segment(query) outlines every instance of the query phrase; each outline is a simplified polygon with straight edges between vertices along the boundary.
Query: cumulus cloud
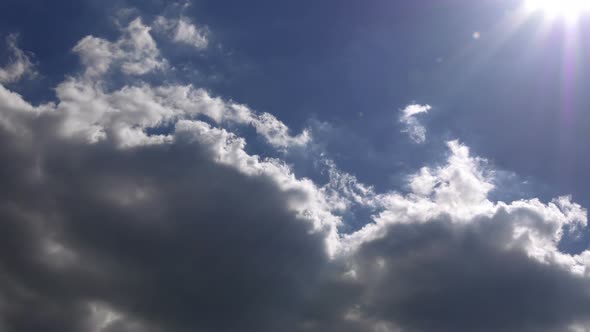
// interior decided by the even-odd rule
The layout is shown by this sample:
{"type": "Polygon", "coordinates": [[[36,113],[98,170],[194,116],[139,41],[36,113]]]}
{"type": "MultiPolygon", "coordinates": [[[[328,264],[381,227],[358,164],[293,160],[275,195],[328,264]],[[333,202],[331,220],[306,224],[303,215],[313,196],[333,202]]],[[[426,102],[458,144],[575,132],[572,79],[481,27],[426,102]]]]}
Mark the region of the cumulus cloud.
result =
{"type": "Polygon", "coordinates": [[[161,58],[160,53],[155,42],[150,34],[150,28],[142,23],[141,19],[137,18],[131,22],[123,31],[122,37],[115,42],[92,36],[88,36],[82,39],[73,49],[80,57],[83,64],[86,68],[86,75],[93,77],[104,74],[113,67],[120,69],[124,73],[130,75],[142,75],[158,69],[165,68],[166,62],[161,58]]]}
{"type": "Polygon", "coordinates": [[[426,140],[426,129],[419,121],[416,117],[417,115],[422,113],[426,113],[431,110],[431,106],[427,105],[411,104],[402,110],[400,115],[399,120],[404,126],[403,132],[407,133],[412,141],[416,143],[424,143],[426,140]]]}
{"type": "Polygon", "coordinates": [[[209,33],[207,27],[198,27],[187,17],[182,16],[175,19],[162,16],[158,16],[154,22],[154,26],[156,29],[165,33],[174,41],[178,43],[182,43],[199,49],[204,49],[208,47],[209,41],[208,37],[209,33]]]}
{"type": "Polygon", "coordinates": [[[150,29],[142,24],[141,19],[134,19],[123,32],[122,37],[116,42],[90,36],[83,38],[74,49],[80,56],[85,69],[84,75],[77,78],[69,78],[57,86],[56,90],[59,101],[57,108],[68,115],[61,125],[61,134],[82,137],[91,142],[97,142],[108,137],[121,145],[129,146],[161,142],[170,138],[164,135],[148,137],[145,133],[146,129],[166,125],[183,117],[193,118],[203,115],[219,124],[228,123],[251,126],[273,146],[283,150],[293,146],[302,146],[308,143],[311,137],[309,131],[305,130],[300,134],[292,136],[288,127],[270,113],[258,113],[241,104],[225,101],[212,95],[202,88],[196,88],[191,85],[171,85],[153,86],[146,84],[127,86],[115,91],[105,91],[102,82],[104,74],[113,67],[120,68],[123,73],[130,75],[140,75],[166,66],[166,60],[160,57],[160,52],[150,33],[150,29]]]}
{"type": "Polygon", "coordinates": [[[59,112],[69,114],[60,125],[60,133],[66,136],[75,136],[93,142],[109,139],[121,146],[133,146],[154,143],[160,143],[171,138],[165,135],[147,136],[146,129],[168,125],[182,118],[195,118],[203,116],[218,124],[251,125],[271,145],[280,149],[304,145],[310,140],[310,133],[306,130],[295,136],[291,135],[288,127],[271,114],[255,112],[246,106],[215,97],[203,89],[187,85],[173,85],[153,86],[146,84],[124,87],[118,90],[107,92],[100,85],[86,79],[69,78],[55,88],[60,101],[56,106],[59,112]]]}
{"type": "Polygon", "coordinates": [[[18,47],[17,42],[18,36],[15,34],[11,34],[6,39],[7,50],[10,53],[9,58],[9,63],[4,67],[0,69],[0,83],[12,83],[17,81],[27,74],[34,74],[34,66],[31,61],[29,56],[22,50],[18,47]]]}
{"type": "MultiPolygon", "coordinates": [[[[495,171],[458,141],[448,141],[448,157],[439,165],[424,167],[408,178],[408,192],[379,192],[338,168],[334,161],[323,160],[330,177],[324,186],[296,175],[284,160],[248,154],[246,139],[233,132],[234,127],[251,126],[275,149],[284,150],[313,140],[307,131],[292,137],[286,124],[270,114],[255,112],[246,106],[224,100],[194,86],[137,82],[109,92],[94,79],[116,66],[126,75],[135,75],[159,52],[149,38],[149,30],[136,19],[117,42],[87,36],[77,46],[86,71],[56,86],[56,102],[34,105],[0,84],[0,157],[11,162],[0,163],[0,330],[10,332],[46,331],[75,332],[295,331],[465,332],[469,331],[544,332],[579,331],[590,326],[590,250],[576,255],[561,252],[558,245],[564,232],[587,227],[586,210],[566,196],[547,202],[534,199],[500,202],[489,200],[495,171]],[[357,205],[374,211],[361,229],[344,235],[342,215],[357,205]],[[172,128],[156,135],[150,128],[172,128]],[[97,43],[94,52],[87,43],[97,43]]],[[[431,108],[423,106],[403,112],[410,118],[431,108]]]]}

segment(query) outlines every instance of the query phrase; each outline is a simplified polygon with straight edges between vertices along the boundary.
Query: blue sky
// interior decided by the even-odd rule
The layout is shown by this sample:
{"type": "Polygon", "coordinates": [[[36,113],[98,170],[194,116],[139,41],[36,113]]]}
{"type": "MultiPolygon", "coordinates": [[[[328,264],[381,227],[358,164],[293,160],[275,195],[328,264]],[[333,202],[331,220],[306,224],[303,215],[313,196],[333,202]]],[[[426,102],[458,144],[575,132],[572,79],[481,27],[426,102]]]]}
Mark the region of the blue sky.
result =
{"type": "Polygon", "coordinates": [[[223,331],[246,325],[246,330],[271,331],[289,326],[295,331],[590,331],[590,311],[575,308],[587,305],[590,256],[586,209],[590,204],[589,176],[590,106],[590,9],[579,1],[504,0],[344,1],[155,1],[1,1],[0,6],[0,116],[1,158],[15,162],[0,169],[0,178],[8,183],[0,198],[6,233],[32,240],[32,245],[8,244],[7,248],[23,254],[17,259],[0,258],[0,294],[10,293],[8,305],[24,308],[29,301],[13,289],[29,289],[38,308],[46,308],[48,299],[81,314],[70,323],[58,309],[51,318],[20,310],[5,310],[0,299],[0,329],[23,332],[48,324],[58,331],[81,331],[91,325],[95,332],[144,331],[223,331]],[[153,263],[168,272],[144,280],[152,250],[159,253],[153,263]],[[263,291],[250,294],[248,289],[263,286],[268,279],[270,291],[290,299],[284,306],[263,291]],[[109,278],[74,264],[83,257],[111,273],[109,278]],[[514,317],[508,311],[518,298],[527,309],[514,317]],[[471,312],[473,320],[440,308],[447,306],[471,312]],[[187,280],[193,279],[213,284],[208,292],[187,280]],[[490,304],[473,306],[472,291],[490,304]],[[49,279],[37,278],[26,271],[45,271],[49,279]],[[490,314],[490,308],[504,307],[497,316],[490,314]],[[222,315],[225,302],[237,303],[222,315]],[[142,286],[125,291],[132,280],[142,286]],[[505,272],[490,271],[484,261],[505,272]],[[162,305],[144,305],[151,297],[162,305]],[[60,291],[50,292],[45,287],[53,284],[60,291]],[[68,291],[66,281],[77,283],[68,291]],[[564,283],[562,291],[550,286],[564,283]],[[387,287],[391,282],[407,288],[387,287]]]}
{"type": "MultiPolygon", "coordinates": [[[[573,29],[562,22],[549,22],[539,13],[529,13],[525,18],[515,14],[518,1],[484,1],[468,4],[461,1],[434,1],[415,4],[393,1],[373,1],[361,4],[340,4],[328,1],[317,4],[268,1],[252,6],[230,1],[192,3],[184,12],[211,28],[212,49],[198,54],[185,49],[163,50],[179,66],[191,68],[173,75],[176,80],[204,85],[216,94],[273,114],[295,130],[305,128],[311,119],[327,122],[348,132],[351,140],[362,140],[361,149],[346,168],[377,186],[385,173],[407,158],[428,160],[432,150],[406,144],[398,133],[397,112],[410,103],[430,104],[434,109],[423,121],[428,124],[432,149],[440,148],[448,137],[458,138],[503,168],[549,184],[561,193],[574,193],[582,199],[589,199],[580,185],[585,167],[583,142],[587,120],[584,113],[588,100],[583,92],[587,47],[583,42],[588,23],[584,18],[573,29]],[[564,61],[574,62],[569,92],[571,115],[566,117],[563,102],[564,61]],[[363,156],[369,148],[383,157],[377,165],[363,156]],[[567,53],[574,59],[563,59],[568,38],[578,38],[567,53]],[[572,29],[578,30],[577,37],[570,37],[572,29]],[[472,38],[475,32],[480,32],[480,39],[472,38]]],[[[77,71],[79,63],[70,48],[85,35],[115,36],[115,12],[135,3],[60,2],[54,5],[7,1],[3,3],[2,34],[19,32],[21,47],[33,53],[42,82],[22,82],[14,88],[33,99],[48,100],[54,98],[51,86],[77,71]]],[[[152,1],[137,9],[144,17],[152,18],[162,12],[178,12],[174,5],[152,1]]],[[[344,147],[333,146],[334,154],[344,147]]]]}

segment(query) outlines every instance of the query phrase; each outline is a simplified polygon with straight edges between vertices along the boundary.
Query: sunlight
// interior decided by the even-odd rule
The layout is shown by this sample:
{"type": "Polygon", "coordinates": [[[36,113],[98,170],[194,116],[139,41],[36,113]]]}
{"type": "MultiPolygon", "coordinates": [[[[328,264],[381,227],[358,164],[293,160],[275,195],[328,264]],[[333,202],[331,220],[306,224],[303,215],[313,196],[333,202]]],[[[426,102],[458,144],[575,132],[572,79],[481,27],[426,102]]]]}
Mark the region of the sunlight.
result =
{"type": "Polygon", "coordinates": [[[590,1],[586,0],[527,0],[526,5],[527,9],[532,12],[535,11],[542,11],[550,17],[561,17],[569,21],[576,19],[585,12],[590,12],[590,1]]]}

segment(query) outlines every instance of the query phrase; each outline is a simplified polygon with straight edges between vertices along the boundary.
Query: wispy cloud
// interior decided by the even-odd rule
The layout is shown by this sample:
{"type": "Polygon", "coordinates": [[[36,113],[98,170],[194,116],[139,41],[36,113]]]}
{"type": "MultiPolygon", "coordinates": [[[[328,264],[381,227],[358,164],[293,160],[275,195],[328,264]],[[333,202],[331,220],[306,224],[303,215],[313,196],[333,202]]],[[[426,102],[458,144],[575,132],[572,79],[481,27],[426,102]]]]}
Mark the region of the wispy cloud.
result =
{"type": "Polygon", "coordinates": [[[208,47],[209,41],[208,34],[209,36],[209,30],[205,27],[197,27],[188,17],[182,16],[178,18],[167,18],[163,16],[158,16],[154,23],[154,26],[156,30],[166,33],[173,41],[191,46],[198,49],[204,49],[208,47]]]}
{"type": "Polygon", "coordinates": [[[424,143],[426,140],[426,129],[415,116],[420,115],[418,114],[426,113],[431,110],[431,106],[429,105],[410,104],[403,109],[399,118],[399,121],[405,126],[403,130],[405,132],[409,135],[410,139],[416,143],[424,143]]]}
{"type": "Polygon", "coordinates": [[[35,73],[34,68],[29,56],[17,46],[18,35],[14,34],[10,34],[6,39],[7,48],[10,54],[9,63],[4,67],[0,69],[0,83],[12,83],[20,80],[23,76],[33,74],[35,73]]]}

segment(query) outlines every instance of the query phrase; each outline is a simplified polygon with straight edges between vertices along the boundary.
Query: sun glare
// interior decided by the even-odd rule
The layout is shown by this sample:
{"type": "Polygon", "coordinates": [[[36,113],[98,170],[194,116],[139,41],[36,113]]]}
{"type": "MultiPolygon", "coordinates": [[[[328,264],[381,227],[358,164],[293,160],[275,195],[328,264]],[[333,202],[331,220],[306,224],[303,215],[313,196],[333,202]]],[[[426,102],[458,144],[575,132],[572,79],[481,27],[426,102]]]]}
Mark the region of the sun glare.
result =
{"type": "Polygon", "coordinates": [[[547,15],[551,17],[562,17],[568,20],[575,20],[582,14],[590,12],[590,0],[527,0],[526,5],[530,11],[543,11],[547,15]]]}

